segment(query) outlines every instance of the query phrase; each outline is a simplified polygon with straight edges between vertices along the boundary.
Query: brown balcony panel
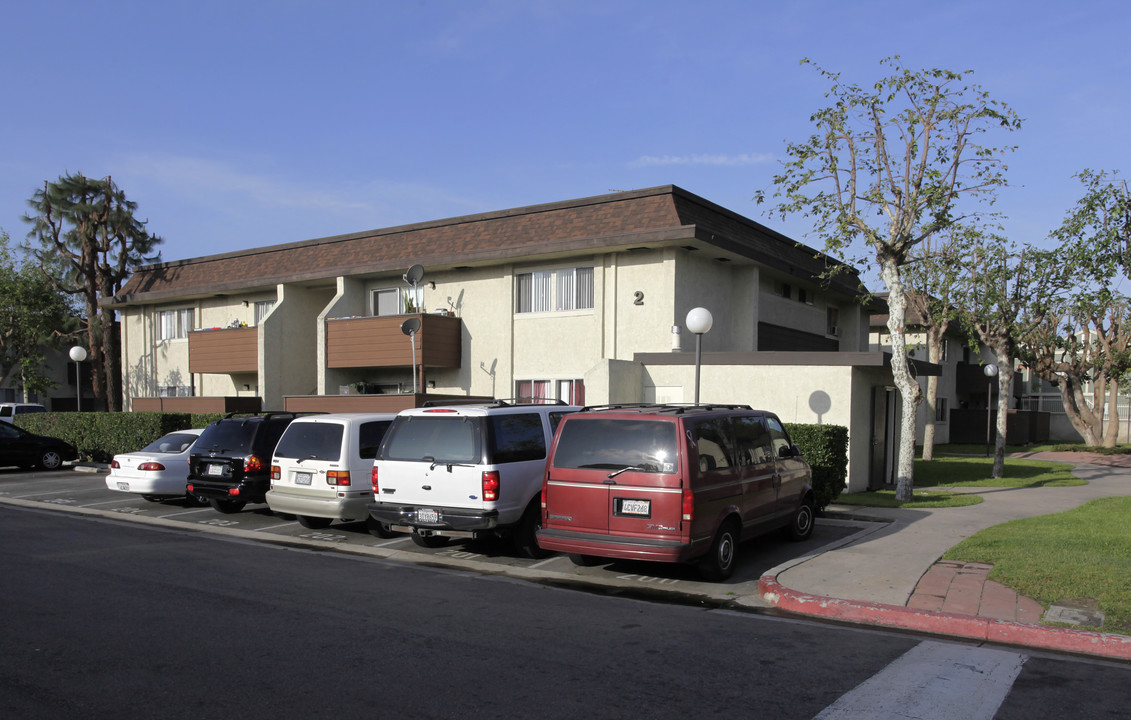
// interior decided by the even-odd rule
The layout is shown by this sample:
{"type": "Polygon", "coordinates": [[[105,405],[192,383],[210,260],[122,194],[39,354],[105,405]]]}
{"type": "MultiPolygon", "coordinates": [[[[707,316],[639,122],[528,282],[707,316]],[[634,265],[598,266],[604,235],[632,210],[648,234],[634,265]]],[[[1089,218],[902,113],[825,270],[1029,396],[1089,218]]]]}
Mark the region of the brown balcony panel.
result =
{"type": "Polygon", "coordinates": [[[233,328],[216,330],[196,331],[189,334],[189,373],[210,373],[223,374],[258,371],[258,328],[233,328]]]}
{"type": "Polygon", "coordinates": [[[329,320],[326,326],[327,368],[386,367],[411,367],[413,350],[408,336],[402,333],[400,326],[409,316],[421,319],[421,329],[414,336],[417,364],[429,367],[459,367],[461,363],[461,322],[459,318],[437,315],[422,314],[329,320]]]}

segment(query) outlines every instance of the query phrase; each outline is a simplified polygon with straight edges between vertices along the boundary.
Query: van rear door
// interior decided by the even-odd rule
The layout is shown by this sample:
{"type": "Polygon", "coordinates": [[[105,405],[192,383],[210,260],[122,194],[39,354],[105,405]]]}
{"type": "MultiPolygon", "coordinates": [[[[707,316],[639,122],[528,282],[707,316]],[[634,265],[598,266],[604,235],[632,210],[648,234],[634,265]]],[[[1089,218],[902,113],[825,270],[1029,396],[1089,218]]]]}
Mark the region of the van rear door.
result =
{"type": "Polygon", "coordinates": [[[677,426],[673,421],[599,415],[574,415],[563,419],[547,474],[544,527],[556,529],[625,536],[651,536],[678,535],[681,530],[681,492],[677,446],[677,426]]]}

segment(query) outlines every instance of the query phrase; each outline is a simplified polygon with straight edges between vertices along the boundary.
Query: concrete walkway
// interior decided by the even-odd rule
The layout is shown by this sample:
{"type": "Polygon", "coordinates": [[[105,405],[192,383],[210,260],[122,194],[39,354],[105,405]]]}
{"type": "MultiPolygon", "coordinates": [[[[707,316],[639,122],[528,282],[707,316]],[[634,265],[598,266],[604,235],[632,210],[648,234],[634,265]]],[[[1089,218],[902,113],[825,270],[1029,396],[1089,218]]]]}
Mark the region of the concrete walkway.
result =
{"type": "MultiPolygon", "coordinates": [[[[1084,455],[1077,453],[1038,453],[1024,456],[1076,464],[1074,473],[1089,484],[1075,487],[999,488],[969,489],[984,497],[981,504],[966,507],[912,510],[833,505],[828,510],[833,516],[884,520],[846,540],[842,546],[780,566],[763,576],[764,598],[775,606],[832,618],[848,619],[861,608],[878,624],[897,624],[888,609],[905,610],[914,615],[904,627],[946,633],[959,619],[977,619],[977,623],[958,622],[982,632],[989,620],[1031,627],[1040,619],[1033,617],[1035,603],[985,579],[989,566],[938,565],[943,552],[980,530],[1014,519],[1063,512],[1095,499],[1116,496],[1131,496],[1131,456],[1084,455]]],[[[1131,637],[1116,636],[1117,656],[1131,659],[1131,637]]],[[[1096,638],[1076,638],[1083,643],[1093,642],[1096,638]]],[[[1059,643],[1054,649],[1074,649],[1059,643]]]]}

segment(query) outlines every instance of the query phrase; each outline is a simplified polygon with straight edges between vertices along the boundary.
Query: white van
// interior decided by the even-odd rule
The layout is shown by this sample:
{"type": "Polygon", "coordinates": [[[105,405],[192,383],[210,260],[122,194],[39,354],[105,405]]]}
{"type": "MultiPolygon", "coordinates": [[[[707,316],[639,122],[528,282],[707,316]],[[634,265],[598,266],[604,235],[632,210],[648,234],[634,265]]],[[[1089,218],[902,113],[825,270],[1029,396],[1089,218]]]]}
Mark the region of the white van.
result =
{"type": "Polygon", "coordinates": [[[554,401],[549,404],[513,404],[501,400],[488,404],[450,405],[409,409],[398,414],[381,447],[373,467],[371,516],[380,524],[411,529],[414,542],[424,547],[441,547],[454,537],[512,536],[517,553],[530,557],[542,556],[535,534],[541,524],[540,496],[547,455],[555,428],[562,417],[581,408],[554,401]]]}
{"type": "Polygon", "coordinates": [[[47,412],[46,407],[40,404],[30,403],[0,403],[0,421],[13,423],[15,416],[33,413],[42,413],[47,412]]]}
{"type": "Polygon", "coordinates": [[[371,476],[373,461],[382,438],[395,417],[394,413],[343,413],[303,416],[295,419],[287,427],[274,450],[271,467],[270,488],[266,494],[266,502],[272,511],[283,514],[293,514],[305,528],[326,528],[335,520],[348,522],[367,521],[373,535],[388,536],[388,529],[369,521],[368,505],[371,500],[371,476]]]}

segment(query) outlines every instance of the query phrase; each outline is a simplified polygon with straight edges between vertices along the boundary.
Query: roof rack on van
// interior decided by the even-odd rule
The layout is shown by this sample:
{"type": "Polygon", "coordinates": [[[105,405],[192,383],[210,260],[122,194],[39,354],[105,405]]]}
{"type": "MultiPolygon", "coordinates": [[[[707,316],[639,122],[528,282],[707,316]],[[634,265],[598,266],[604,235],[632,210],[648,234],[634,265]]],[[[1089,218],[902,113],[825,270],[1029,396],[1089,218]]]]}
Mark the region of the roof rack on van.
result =
{"type": "Polygon", "coordinates": [[[309,415],[327,414],[323,411],[304,411],[300,412],[288,411],[235,411],[224,414],[223,419],[239,417],[262,417],[267,418],[277,416],[290,416],[293,418],[309,415]]]}
{"type": "Polygon", "coordinates": [[[711,404],[675,403],[620,403],[614,404],[587,406],[582,409],[586,411],[608,411],[621,410],[678,414],[682,414],[690,412],[705,412],[721,410],[752,410],[751,406],[744,404],[711,404]]]}

